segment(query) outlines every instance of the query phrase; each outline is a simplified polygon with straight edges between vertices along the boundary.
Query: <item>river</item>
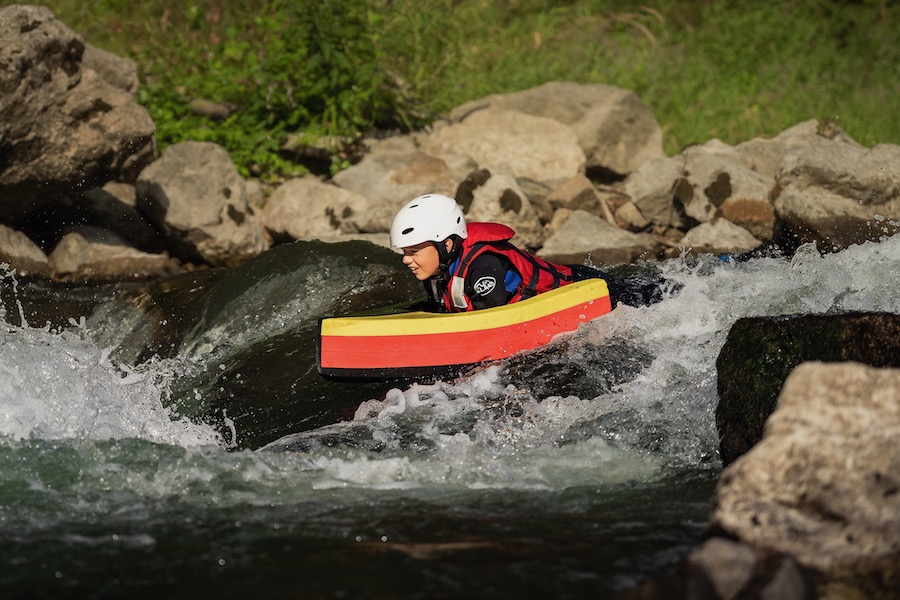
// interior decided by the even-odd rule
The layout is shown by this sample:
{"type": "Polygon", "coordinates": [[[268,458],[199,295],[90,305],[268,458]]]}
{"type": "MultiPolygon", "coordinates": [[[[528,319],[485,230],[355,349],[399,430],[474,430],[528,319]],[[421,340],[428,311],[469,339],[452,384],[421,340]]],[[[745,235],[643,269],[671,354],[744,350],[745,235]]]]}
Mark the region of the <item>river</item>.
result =
{"type": "Polygon", "coordinates": [[[315,242],[279,246],[239,268],[201,272],[149,284],[86,288],[31,285],[5,273],[0,338],[0,595],[4,598],[580,598],[610,598],[653,576],[665,575],[703,536],[718,472],[715,362],[731,325],[740,317],[853,310],[900,312],[896,283],[900,259],[900,236],[823,256],[804,245],[791,258],[769,257],[739,261],[715,257],[673,259],[658,265],[664,276],[681,287],[660,303],[640,308],[621,306],[538,352],[441,380],[355,384],[324,381],[315,374],[314,332],[318,318],[413,298],[417,291],[393,253],[364,243],[326,244],[315,242]]]}

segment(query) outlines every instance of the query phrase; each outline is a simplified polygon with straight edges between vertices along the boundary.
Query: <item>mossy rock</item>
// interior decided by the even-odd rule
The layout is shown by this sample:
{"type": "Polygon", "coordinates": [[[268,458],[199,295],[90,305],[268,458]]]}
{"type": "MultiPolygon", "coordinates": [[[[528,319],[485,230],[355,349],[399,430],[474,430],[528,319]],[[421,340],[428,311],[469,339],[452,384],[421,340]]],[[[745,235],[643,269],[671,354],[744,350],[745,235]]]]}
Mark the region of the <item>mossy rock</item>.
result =
{"type": "Polygon", "coordinates": [[[837,362],[854,361],[877,367],[900,367],[900,315],[885,313],[848,313],[831,315],[810,315],[744,318],[737,321],[732,327],[717,360],[719,403],[716,412],[716,422],[720,440],[720,455],[724,466],[734,461],[761,439],[765,422],[774,410],[785,379],[796,366],[805,361],[837,362]]]}

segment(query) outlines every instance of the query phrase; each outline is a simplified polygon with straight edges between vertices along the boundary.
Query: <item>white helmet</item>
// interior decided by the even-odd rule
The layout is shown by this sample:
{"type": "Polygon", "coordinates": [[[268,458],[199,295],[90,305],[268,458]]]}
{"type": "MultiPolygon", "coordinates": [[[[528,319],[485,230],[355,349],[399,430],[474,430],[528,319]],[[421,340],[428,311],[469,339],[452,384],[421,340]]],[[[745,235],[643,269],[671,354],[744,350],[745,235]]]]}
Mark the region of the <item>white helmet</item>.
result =
{"type": "Polygon", "coordinates": [[[438,194],[426,194],[418,197],[410,201],[399,210],[392,223],[390,233],[390,242],[393,249],[399,252],[403,248],[416,245],[427,241],[440,242],[455,234],[464,240],[467,236],[467,226],[462,210],[453,198],[438,194]]]}

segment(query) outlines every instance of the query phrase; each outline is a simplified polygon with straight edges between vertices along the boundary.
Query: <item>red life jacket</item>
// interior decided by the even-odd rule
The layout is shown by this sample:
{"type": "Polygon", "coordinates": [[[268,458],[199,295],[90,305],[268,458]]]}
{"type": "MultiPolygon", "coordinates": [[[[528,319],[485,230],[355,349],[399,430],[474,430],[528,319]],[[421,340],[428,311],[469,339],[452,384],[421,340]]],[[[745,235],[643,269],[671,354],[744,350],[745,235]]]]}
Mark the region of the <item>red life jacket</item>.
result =
{"type": "Polygon", "coordinates": [[[459,264],[443,294],[443,302],[448,312],[473,311],[471,299],[465,294],[465,281],[469,267],[473,260],[484,252],[488,252],[502,256],[510,262],[522,278],[522,283],[507,303],[512,303],[567,284],[572,282],[571,268],[553,264],[515,247],[509,241],[515,234],[514,230],[504,224],[475,222],[467,224],[468,236],[462,242],[459,264]]]}

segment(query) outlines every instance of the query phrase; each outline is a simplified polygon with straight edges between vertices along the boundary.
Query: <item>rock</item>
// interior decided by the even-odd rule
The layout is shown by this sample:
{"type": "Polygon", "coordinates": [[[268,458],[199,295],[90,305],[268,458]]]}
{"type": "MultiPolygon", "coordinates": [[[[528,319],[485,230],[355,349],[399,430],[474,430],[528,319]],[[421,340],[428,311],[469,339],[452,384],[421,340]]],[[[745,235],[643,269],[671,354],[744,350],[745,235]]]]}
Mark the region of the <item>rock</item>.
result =
{"type": "Polygon", "coordinates": [[[96,227],[81,227],[64,237],[50,255],[49,259],[50,267],[57,278],[63,280],[86,282],[98,282],[153,278],[173,274],[179,271],[179,266],[165,254],[151,254],[140,251],[130,246],[114,233],[96,227]]]}
{"type": "Polygon", "coordinates": [[[763,425],[774,409],[778,395],[788,374],[798,365],[806,361],[855,361],[878,367],[900,367],[900,315],[881,313],[849,313],[847,314],[741,318],[731,327],[716,362],[719,402],[716,409],[716,421],[720,439],[720,456],[724,465],[729,465],[762,438],[763,425]]]}
{"type": "Polygon", "coordinates": [[[815,586],[810,573],[788,555],[755,550],[742,543],[720,537],[713,537],[692,552],[685,560],[686,571],[697,573],[710,582],[716,598],[727,600],[742,598],[757,598],[761,600],[814,600],[816,596],[815,586]]]}
{"type": "Polygon", "coordinates": [[[586,169],[608,171],[620,177],[629,174],[647,160],[664,157],[661,129],[650,109],[634,92],[600,84],[581,84],[573,82],[550,82],[533,88],[513,93],[492,95],[461,105],[452,111],[451,119],[463,122],[483,110],[511,110],[535,116],[553,119],[571,127],[585,156],[586,169]]]}
{"type": "Polygon", "coordinates": [[[0,224],[0,264],[5,263],[20,276],[41,277],[50,277],[50,271],[46,254],[24,234],[0,224]]]}
{"type": "Polygon", "coordinates": [[[521,247],[531,249],[537,248],[543,243],[544,231],[542,223],[527,197],[518,185],[516,178],[508,171],[502,171],[490,174],[483,184],[472,190],[472,202],[465,211],[467,221],[477,221],[500,222],[513,228],[517,232],[512,242],[521,247]]]}
{"type": "Polygon", "coordinates": [[[779,233],[779,224],[773,204],[769,201],[759,198],[733,198],[725,201],[719,208],[719,213],[721,217],[742,228],[755,238],[763,242],[772,241],[779,233]]]}
{"type": "Polygon", "coordinates": [[[638,259],[654,256],[658,249],[657,243],[652,236],[645,234],[636,234],[619,229],[599,217],[582,210],[576,210],[544,243],[543,247],[537,252],[538,256],[550,261],[562,264],[581,264],[588,260],[597,265],[612,265],[633,262],[638,259]]]}
{"type": "Polygon", "coordinates": [[[367,199],[357,194],[324,182],[313,176],[287,180],[273,192],[262,213],[263,224],[276,241],[314,240],[330,241],[343,234],[357,234],[368,222],[367,210],[368,206],[367,199]]]}
{"type": "Polygon", "coordinates": [[[869,240],[876,240],[900,231],[900,146],[881,143],[869,150],[854,143],[828,139],[820,137],[813,143],[785,155],[778,178],[779,192],[774,204],[779,216],[801,240],[815,242],[825,249],[840,249],[869,240]]]}
{"type": "Polygon", "coordinates": [[[85,43],[82,58],[82,68],[88,68],[93,70],[105,81],[132,95],[136,94],[139,89],[139,81],[137,65],[131,60],[85,43]]]}
{"type": "Polygon", "coordinates": [[[234,107],[202,98],[195,98],[190,101],[190,105],[192,112],[196,115],[206,117],[216,121],[223,121],[229,117],[234,111],[234,107]]]}
{"type": "Polygon", "coordinates": [[[900,371],[893,369],[875,369],[856,363],[825,364],[816,362],[799,365],[787,379],[776,409],[768,421],[762,441],[722,473],[714,498],[710,527],[755,548],[792,555],[802,565],[814,573],[822,597],[833,597],[828,591],[832,586],[868,599],[895,598],[900,585],[900,479],[896,466],[900,463],[900,371]]]}
{"type": "Polygon", "coordinates": [[[136,191],[133,184],[110,182],[99,188],[87,191],[78,203],[82,213],[86,213],[87,222],[112,231],[139,249],[149,253],[162,253],[165,249],[165,241],[159,230],[152,226],[137,207],[136,191]]]}
{"type": "Polygon", "coordinates": [[[585,157],[574,131],[566,125],[551,119],[508,110],[485,109],[476,111],[462,122],[438,127],[431,133],[420,140],[420,147],[423,152],[441,158],[447,155],[464,154],[471,157],[479,166],[493,172],[508,166],[515,177],[524,177],[553,185],[562,182],[584,171],[585,157]]]}
{"type": "Polygon", "coordinates": [[[641,165],[627,177],[623,184],[624,191],[642,214],[652,222],[664,226],[680,227],[682,223],[681,216],[673,207],[674,186],[682,177],[684,166],[684,157],[680,156],[670,158],[666,157],[651,159],[641,165]]]}
{"type": "Polygon", "coordinates": [[[624,229],[634,232],[644,231],[651,226],[651,222],[645,218],[641,212],[633,202],[629,201],[624,203],[615,211],[614,216],[617,223],[624,229]]]}
{"type": "Polygon", "coordinates": [[[36,6],[12,5],[0,9],[0,95],[0,155],[6,157],[0,171],[0,220],[13,225],[20,224],[36,209],[53,204],[61,194],[113,180],[132,181],[138,172],[154,158],[152,141],[155,127],[146,109],[136,103],[128,74],[133,67],[124,68],[125,75],[110,73],[120,68],[125,59],[119,59],[117,69],[101,68],[103,53],[87,50],[82,38],[56,19],[49,9],[36,6]]]}
{"type": "Polygon", "coordinates": [[[733,254],[739,254],[753,250],[759,247],[763,243],[744,229],[723,218],[719,218],[711,222],[701,224],[689,230],[679,242],[682,247],[694,253],[733,254]]]}
{"type": "Polygon", "coordinates": [[[785,154],[801,149],[824,138],[843,142],[859,146],[856,142],[832,123],[824,122],[820,124],[816,119],[811,119],[793,126],[771,138],[758,137],[748,141],[737,144],[734,149],[737,158],[745,167],[767,177],[774,179],[778,173],[785,154]]]}
{"type": "Polygon", "coordinates": [[[726,211],[736,219],[734,223],[740,226],[748,223],[763,241],[772,240],[775,232],[775,214],[770,199],[770,194],[774,184],[773,178],[758,173],[744,166],[734,148],[718,140],[712,140],[705,144],[690,147],[684,151],[683,181],[680,185],[676,182],[677,198],[683,206],[684,213],[689,219],[698,223],[705,223],[723,215],[726,211]]]}
{"type": "Polygon", "coordinates": [[[812,574],[789,555],[757,550],[737,541],[721,537],[711,537],[687,556],[678,566],[674,575],[651,580],[617,598],[626,600],[816,600],[816,589],[812,574]]]}
{"type": "Polygon", "coordinates": [[[415,197],[428,193],[439,193],[454,197],[461,183],[476,166],[475,162],[468,157],[457,154],[447,154],[442,159],[417,150],[411,137],[398,136],[375,144],[371,152],[365,155],[360,162],[336,174],[332,182],[339,187],[366,198],[369,204],[364,220],[358,215],[357,222],[360,231],[370,232],[388,231],[394,216],[401,206],[415,197]]]}
{"type": "Polygon", "coordinates": [[[213,266],[235,266],[262,252],[267,246],[260,223],[246,197],[245,184],[225,150],[216,144],[204,142],[186,142],[168,147],[160,159],[149,166],[141,173],[136,183],[138,207],[166,236],[169,249],[177,258],[188,261],[201,261],[213,266]]]}
{"type": "Polygon", "coordinates": [[[718,598],[725,599],[734,599],[748,586],[754,574],[758,561],[756,554],[752,549],[742,544],[721,538],[713,538],[691,553],[685,562],[690,565],[700,570],[707,575],[718,598]]]}
{"type": "Polygon", "coordinates": [[[602,215],[609,221],[613,218],[609,208],[597,190],[592,181],[582,174],[578,174],[554,189],[542,199],[540,212],[543,222],[549,222],[552,218],[554,212],[562,207],[572,210],[580,209],[597,215],[602,215]]]}

